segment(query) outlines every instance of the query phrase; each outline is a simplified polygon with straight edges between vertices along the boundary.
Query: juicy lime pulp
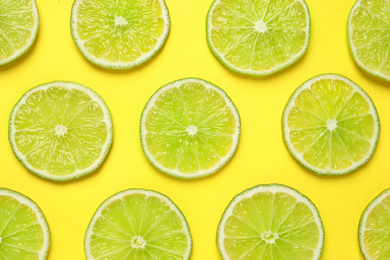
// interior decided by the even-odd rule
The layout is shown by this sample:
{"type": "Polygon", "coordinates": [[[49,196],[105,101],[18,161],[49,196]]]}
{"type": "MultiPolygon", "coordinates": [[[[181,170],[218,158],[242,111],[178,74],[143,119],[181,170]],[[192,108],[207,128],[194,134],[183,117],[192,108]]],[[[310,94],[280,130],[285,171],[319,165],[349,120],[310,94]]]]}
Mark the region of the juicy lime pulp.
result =
{"type": "Polygon", "coordinates": [[[164,0],[125,0],[121,1],[109,0],[76,0],[72,8],[71,25],[72,36],[77,46],[86,59],[95,64],[106,68],[115,69],[128,69],[139,65],[145,62],[155,55],[163,46],[168,36],[170,29],[170,20],[168,10],[164,0]]]}
{"type": "Polygon", "coordinates": [[[359,227],[359,244],[361,252],[365,259],[390,259],[390,189],[387,189],[377,196],[365,209],[361,217],[359,227]]]}
{"type": "Polygon", "coordinates": [[[324,241],[324,233],[321,219],[317,209],[313,203],[306,197],[296,190],[284,185],[276,184],[259,185],[244,191],[234,197],[223,214],[218,227],[217,234],[217,245],[220,253],[223,259],[274,259],[272,260],[285,259],[294,260],[319,259],[321,255],[324,241]]]}
{"type": "Polygon", "coordinates": [[[130,189],[116,194],[109,198],[98,208],[91,221],[86,232],[85,241],[85,251],[87,259],[143,259],[147,260],[151,259],[190,259],[192,247],[192,239],[188,225],[184,216],[177,206],[166,196],[160,193],[154,191],[139,189],[130,189]]]}
{"type": "Polygon", "coordinates": [[[216,58],[226,67],[235,72],[252,76],[265,76],[276,72],[290,65],[299,59],[305,53],[309,43],[310,35],[310,14],[307,5],[304,0],[284,0],[280,1],[272,0],[215,0],[209,10],[207,18],[207,39],[209,47],[216,58]]]}
{"type": "Polygon", "coordinates": [[[223,90],[216,86],[203,80],[194,78],[188,78],[172,82],[160,88],[149,100],[145,107],[141,116],[140,129],[142,148],[148,160],[159,170],[173,176],[183,178],[198,178],[214,173],[228,162],[236,151],[240,134],[240,119],[237,109],[231,100],[223,90]]]}
{"type": "Polygon", "coordinates": [[[0,258],[3,259],[44,260],[48,253],[50,245],[50,232],[45,218],[39,207],[29,198],[17,192],[0,187],[0,258]]]}
{"type": "Polygon", "coordinates": [[[376,147],[379,138],[380,126],[378,114],[370,97],[358,86],[350,80],[340,75],[332,74],[323,74],[310,79],[303,84],[294,92],[286,106],[283,116],[283,134],[285,143],[288,149],[298,162],[311,171],[321,174],[336,175],[348,173],[365,164],[371,157],[376,147]]]}
{"type": "Polygon", "coordinates": [[[65,181],[81,177],[97,169],[104,160],[112,144],[112,122],[110,113],[106,105],[99,95],[90,89],[79,84],[68,82],[53,82],[38,86],[28,91],[17,103],[11,113],[9,125],[9,138],[12,149],[16,156],[28,170],[42,177],[55,181],[65,181]]]}
{"type": "Polygon", "coordinates": [[[386,80],[390,80],[390,43],[389,41],[390,33],[389,29],[390,25],[390,6],[389,1],[365,0],[357,0],[350,12],[348,20],[348,41],[350,50],[353,57],[358,66],[365,71],[373,75],[386,80]]]}
{"type": "Polygon", "coordinates": [[[35,0],[17,0],[19,1],[0,0],[0,65],[6,64],[16,59],[26,52],[32,45],[37,35],[39,24],[39,18],[37,6],[35,0]]]}

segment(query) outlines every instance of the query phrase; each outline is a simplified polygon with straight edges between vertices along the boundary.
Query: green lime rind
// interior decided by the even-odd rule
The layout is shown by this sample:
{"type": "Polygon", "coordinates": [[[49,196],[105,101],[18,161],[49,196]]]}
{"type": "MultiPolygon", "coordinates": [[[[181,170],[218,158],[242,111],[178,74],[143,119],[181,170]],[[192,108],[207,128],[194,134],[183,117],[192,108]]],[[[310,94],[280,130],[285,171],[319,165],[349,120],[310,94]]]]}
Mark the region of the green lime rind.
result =
{"type": "Polygon", "coordinates": [[[239,112],[231,99],[224,90],[210,82],[197,78],[184,78],[169,83],[159,88],[150,98],[146,104],[141,114],[140,123],[140,136],[141,146],[144,153],[147,159],[155,168],[164,173],[171,176],[183,179],[192,179],[205,177],[210,175],[218,171],[229,162],[234,155],[238,147],[239,142],[240,138],[241,128],[241,121],[240,117],[239,112]],[[145,137],[146,135],[145,122],[148,112],[153,105],[157,97],[166,90],[172,88],[178,87],[187,82],[196,82],[201,84],[218,92],[225,100],[227,105],[231,108],[235,118],[236,122],[236,131],[234,137],[234,143],[229,153],[215,166],[208,170],[201,170],[195,174],[187,174],[174,170],[168,169],[156,161],[150,153],[147,148],[145,137]]]}
{"type": "Polygon", "coordinates": [[[310,12],[307,3],[303,0],[296,0],[301,3],[304,8],[306,12],[307,17],[306,39],[305,44],[301,51],[291,58],[286,62],[280,64],[272,69],[265,71],[258,71],[250,69],[241,69],[227,61],[223,54],[215,48],[211,38],[212,25],[211,24],[212,17],[212,13],[217,4],[220,4],[221,0],[214,0],[209,9],[206,20],[206,39],[210,50],[215,57],[224,67],[233,72],[241,75],[253,77],[264,77],[273,74],[282,70],[290,66],[300,59],[307,51],[310,40],[311,34],[310,35],[311,27],[311,21],[310,12]]]}
{"type": "Polygon", "coordinates": [[[45,238],[44,237],[44,242],[42,246],[42,248],[39,253],[39,260],[43,260],[47,258],[48,252],[49,252],[51,239],[50,230],[46,219],[42,211],[39,207],[32,199],[21,193],[10,189],[4,188],[0,188],[0,196],[9,196],[15,199],[21,203],[26,205],[36,214],[38,221],[38,223],[42,229],[43,234],[45,238]]]}
{"type": "Polygon", "coordinates": [[[77,32],[77,13],[80,2],[89,0],[75,0],[72,7],[70,24],[72,37],[77,47],[81,53],[87,60],[93,64],[107,69],[120,70],[125,70],[133,68],[141,65],[145,63],[155,56],[165,44],[170,32],[171,22],[168,8],[164,0],[156,0],[160,3],[162,12],[162,18],[164,19],[165,25],[163,33],[158,39],[159,43],[153,48],[153,50],[142,56],[142,57],[131,62],[110,62],[106,60],[97,58],[92,54],[84,47],[82,42],[77,32]]]}
{"type": "MultiPolygon", "coordinates": [[[[362,214],[359,221],[358,234],[359,247],[362,255],[363,256],[365,260],[377,259],[379,258],[372,258],[368,253],[365,246],[363,237],[366,229],[365,225],[369,214],[375,206],[381,203],[382,203],[383,199],[389,196],[390,196],[390,188],[383,190],[379,195],[378,195],[367,205],[362,214]]],[[[388,227],[390,227],[390,223],[388,223],[388,227]]],[[[390,245],[386,248],[389,249],[390,245]]]]}
{"type": "Polygon", "coordinates": [[[36,2],[36,0],[30,0],[32,4],[32,10],[35,16],[35,21],[34,25],[31,29],[32,35],[31,33],[31,37],[26,45],[12,55],[5,59],[1,60],[0,61],[0,66],[8,64],[14,61],[20,57],[28,51],[34,43],[38,33],[39,25],[39,15],[38,8],[36,2]]]}
{"type": "Polygon", "coordinates": [[[294,91],[286,105],[282,117],[282,124],[283,140],[288,150],[295,160],[305,168],[317,174],[330,176],[343,175],[350,173],[354,171],[362,166],[367,163],[374,153],[378,143],[379,139],[381,126],[379,116],[375,106],[372,100],[368,94],[359,86],[351,80],[341,75],[331,73],[333,74],[321,74],[314,77],[306,81],[294,91]],[[337,79],[345,82],[351,86],[354,90],[363,96],[368,103],[371,109],[371,113],[375,121],[376,131],[374,135],[374,141],[371,145],[370,149],[366,156],[361,160],[353,164],[349,167],[345,169],[341,170],[334,170],[330,169],[324,170],[313,166],[306,162],[302,157],[291,144],[289,136],[290,130],[289,131],[287,120],[290,110],[294,105],[296,97],[300,94],[302,90],[308,88],[315,82],[322,79],[337,79]]]}
{"type": "Polygon", "coordinates": [[[104,101],[98,94],[88,87],[74,82],[64,81],[56,81],[48,83],[42,84],[35,87],[26,92],[19,100],[11,111],[9,122],[8,137],[12,150],[16,157],[26,169],[38,176],[55,182],[62,182],[75,180],[85,176],[93,172],[99,168],[107,156],[111,148],[113,139],[113,124],[109,108],[104,101]],[[54,175],[42,170],[37,169],[32,166],[27,161],[24,154],[19,151],[14,140],[14,136],[16,131],[14,124],[15,116],[20,107],[24,104],[27,98],[34,92],[47,89],[54,86],[62,86],[71,89],[78,89],[89,95],[93,101],[97,102],[101,107],[103,111],[107,128],[107,136],[105,144],[102,147],[102,151],[98,159],[93,164],[86,168],[81,170],[77,170],[73,173],[61,176],[54,175]]]}
{"type": "MultiPolygon", "coordinates": [[[[348,18],[347,27],[347,39],[350,52],[355,62],[358,66],[361,69],[365,72],[369,74],[387,81],[390,81],[390,75],[388,76],[387,76],[382,73],[368,68],[367,65],[363,64],[361,60],[359,59],[356,51],[356,47],[354,45],[352,38],[352,33],[353,29],[351,24],[352,22],[353,15],[356,9],[361,6],[361,4],[362,0],[357,0],[354,4],[350,11],[348,18]]],[[[375,53],[370,54],[375,56],[375,53]]]]}
{"type": "Polygon", "coordinates": [[[85,233],[84,246],[86,258],[88,260],[97,259],[92,256],[91,251],[89,245],[91,237],[93,233],[93,228],[95,223],[97,219],[101,217],[102,211],[111,203],[116,200],[120,200],[127,195],[136,194],[142,194],[148,196],[154,196],[164,201],[177,215],[180,219],[184,230],[186,234],[188,244],[187,245],[187,249],[184,256],[183,255],[183,260],[189,260],[191,256],[193,243],[191,234],[189,226],[187,221],[184,215],[177,205],[167,196],[157,191],[137,188],[134,188],[122,191],[115,194],[106,199],[98,208],[94,214],[89,224],[85,233]]]}
{"type": "Polygon", "coordinates": [[[262,192],[271,192],[275,194],[277,192],[284,192],[294,197],[297,201],[302,202],[308,206],[311,210],[315,219],[315,222],[319,228],[319,241],[318,246],[315,251],[316,253],[313,259],[320,259],[322,254],[323,248],[324,246],[325,234],[321,218],[318,210],[314,203],[306,196],[302,194],[297,190],[293,188],[286,185],[275,183],[269,184],[261,184],[247,189],[234,196],[224,211],[222,215],[217,229],[216,242],[218,250],[222,259],[227,260],[231,259],[227,254],[223,244],[224,240],[224,228],[227,220],[229,216],[232,216],[233,212],[233,208],[243,199],[251,197],[255,194],[262,192]]]}

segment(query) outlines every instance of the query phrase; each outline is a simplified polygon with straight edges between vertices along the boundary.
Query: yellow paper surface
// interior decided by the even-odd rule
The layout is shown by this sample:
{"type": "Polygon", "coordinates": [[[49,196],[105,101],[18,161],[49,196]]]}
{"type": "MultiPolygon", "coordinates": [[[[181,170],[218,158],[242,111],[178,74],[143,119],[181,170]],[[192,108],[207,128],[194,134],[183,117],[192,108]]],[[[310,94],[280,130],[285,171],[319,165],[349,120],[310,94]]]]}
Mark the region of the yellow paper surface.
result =
{"type": "Polygon", "coordinates": [[[85,231],[92,216],[100,203],[113,194],[129,188],[139,188],[152,189],[166,194],[177,204],[187,218],[193,237],[192,260],[219,259],[215,241],[217,226],[222,213],[232,197],[245,189],[259,184],[280,183],[296,188],[315,203],[321,215],[325,230],[325,243],[322,260],[346,259],[363,259],[359,251],[357,236],[359,218],[367,204],[384,189],[390,187],[390,131],[390,83],[376,79],[361,71],[354,63],[347,45],[347,18],[354,0],[307,0],[311,15],[311,40],[306,54],[297,63],[277,74],[264,78],[253,78],[243,77],[230,72],[219,63],[210,52],[206,43],[205,22],[211,0],[166,0],[171,17],[171,32],[163,50],[145,65],[137,69],[118,72],[98,68],[83,58],[71,38],[70,27],[71,0],[37,0],[40,16],[40,27],[36,42],[29,52],[18,60],[0,69],[0,155],[1,161],[0,186],[18,191],[32,198],[42,209],[49,223],[52,239],[48,260],[84,259],[83,241],[85,231]],[[27,171],[13,154],[8,141],[8,121],[11,110],[22,95],[32,87],[55,80],[74,81],[90,87],[102,96],[111,110],[114,127],[114,142],[110,153],[101,168],[89,176],[69,183],[56,183],[42,179],[27,171]],[[214,83],[224,89],[235,103],[240,113],[242,124],[241,140],[236,154],[226,166],[210,177],[188,181],[167,176],[150,165],[142,152],[139,137],[139,123],[141,111],[149,98],[160,86],[183,77],[198,77],[214,83]],[[321,73],[339,73],[351,79],[364,89],[372,98],[378,111],[382,126],[380,139],[375,154],[365,166],[348,175],[340,177],[323,177],[310,172],[299,165],[288,152],[282,140],[281,117],[285,105],[293,91],[306,80],[321,73]]]}

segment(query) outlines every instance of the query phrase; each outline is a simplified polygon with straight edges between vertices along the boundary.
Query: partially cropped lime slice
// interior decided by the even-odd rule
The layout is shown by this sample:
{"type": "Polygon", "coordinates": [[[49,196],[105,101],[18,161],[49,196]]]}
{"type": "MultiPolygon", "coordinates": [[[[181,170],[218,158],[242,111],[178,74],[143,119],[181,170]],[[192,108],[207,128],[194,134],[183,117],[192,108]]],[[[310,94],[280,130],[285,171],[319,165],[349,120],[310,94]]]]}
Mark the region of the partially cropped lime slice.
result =
{"type": "Polygon", "coordinates": [[[0,65],[8,64],[10,62],[16,59],[26,52],[33,44],[37,35],[39,24],[39,18],[37,6],[35,0],[0,0],[0,65]]]}
{"type": "Polygon", "coordinates": [[[389,39],[390,35],[390,10],[388,1],[357,0],[350,12],[348,20],[348,41],[350,50],[353,57],[358,66],[365,71],[373,75],[386,80],[390,80],[390,43],[389,39]]]}
{"type": "Polygon", "coordinates": [[[310,14],[307,6],[304,0],[263,0],[259,1],[249,0],[214,0],[209,10],[207,18],[207,39],[209,47],[213,54],[224,66],[233,71],[242,74],[253,76],[265,76],[276,72],[291,65],[304,55],[308,47],[310,35],[310,14]]]}
{"type": "Polygon", "coordinates": [[[97,169],[104,160],[110,149],[112,142],[112,122],[109,110],[101,97],[90,89],[79,84],[68,82],[54,82],[38,86],[28,91],[17,103],[11,113],[9,124],[9,140],[14,153],[26,168],[39,176],[55,181],[65,181],[79,178],[97,169]]]}
{"type": "Polygon", "coordinates": [[[377,196],[365,209],[361,217],[359,227],[359,245],[362,254],[366,260],[383,260],[390,259],[390,189],[387,189],[377,196]]]}
{"type": "Polygon", "coordinates": [[[292,95],[285,108],[283,116],[283,135],[286,146],[295,159],[306,168],[319,174],[338,175],[349,173],[366,163],[374,153],[380,135],[380,122],[375,106],[367,93],[352,81],[340,75],[332,74],[324,74],[315,77],[302,84],[292,95]]]}
{"type": "Polygon", "coordinates": [[[99,66],[111,69],[128,69],[142,64],[154,56],[163,46],[168,36],[170,29],[170,20],[168,10],[164,0],[125,0],[121,1],[111,0],[75,0],[72,10],[71,21],[71,30],[73,38],[80,51],[87,60],[99,66]]]}
{"type": "Polygon", "coordinates": [[[42,260],[46,259],[50,245],[50,232],[45,218],[41,210],[37,205],[37,204],[27,197],[15,191],[3,188],[0,188],[0,259],[5,259],[14,260],[18,259],[29,260],[42,260]]]}
{"type": "Polygon", "coordinates": [[[163,172],[176,177],[185,178],[196,178],[206,176],[215,172],[227,163],[235,153],[239,141],[240,131],[240,119],[237,109],[226,93],[218,87],[201,79],[187,78],[170,83],[162,87],[150,98],[141,115],[140,130],[142,148],[147,158],[155,167],[163,172]]]}
{"type": "Polygon", "coordinates": [[[88,227],[85,237],[85,252],[87,260],[99,259],[125,259],[140,260],[173,259],[178,260],[183,259],[190,259],[192,247],[192,239],[188,225],[184,216],[177,206],[166,196],[160,193],[154,191],[139,189],[130,189],[116,194],[104,201],[94,215],[88,227]]]}
{"type": "Polygon", "coordinates": [[[320,259],[324,242],[324,232],[322,222],[316,207],[309,199],[296,190],[284,185],[276,184],[269,185],[261,185],[245,190],[233,198],[223,214],[218,227],[217,236],[217,245],[222,258],[226,260],[251,259],[274,260],[307,260],[320,259]]]}

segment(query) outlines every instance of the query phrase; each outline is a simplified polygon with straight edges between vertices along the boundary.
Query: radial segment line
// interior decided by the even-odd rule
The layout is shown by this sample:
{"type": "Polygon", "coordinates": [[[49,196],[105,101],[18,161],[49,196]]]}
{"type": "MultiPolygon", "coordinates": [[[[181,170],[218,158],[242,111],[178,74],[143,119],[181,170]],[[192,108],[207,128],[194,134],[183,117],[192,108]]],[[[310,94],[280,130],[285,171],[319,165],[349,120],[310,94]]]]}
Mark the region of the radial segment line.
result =
{"type": "Polygon", "coordinates": [[[148,195],[144,201],[144,203],[142,211],[140,223],[139,228],[138,235],[141,236],[141,231],[143,223],[144,217],[145,219],[145,214],[147,206],[147,203],[150,198],[148,195]]]}
{"type": "Polygon", "coordinates": [[[363,117],[367,115],[373,115],[370,113],[365,113],[363,114],[357,115],[344,118],[336,120],[339,122],[355,118],[363,117]]]}
{"type": "Polygon", "coordinates": [[[259,242],[255,244],[252,248],[248,249],[246,249],[246,252],[237,259],[240,260],[247,256],[248,255],[252,252],[261,244],[262,240],[259,241],[259,242]]]}
{"type": "Polygon", "coordinates": [[[189,137],[189,135],[187,135],[183,141],[183,142],[179,148],[179,149],[176,156],[177,163],[176,164],[175,168],[176,170],[178,166],[181,161],[179,159],[181,158],[179,158],[182,153],[184,148],[182,147],[186,144],[185,143],[189,137]]]}
{"type": "Polygon", "coordinates": [[[278,239],[279,239],[285,242],[286,243],[290,244],[296,247],[300,248],[314,252],[314,250],[310,248],[304,246],[296,243],[294,243],[290,241],[279,237],[278,239]]]}
{"type": "Polygon", "coordinates": [[[112,226],[120,232],[124,234],[125,235],[127,236],[125,237],[130,237],[128,233],[113,222],[109,219],[103,215],[102,214],[99,216],[112,226]]]}
{"type": "Polygon", "coordinates": [[[253,31],[245,36],[239,41],[237,42],[228,49],[223,53],[221,54],[224,56],[233,49],[240,45],[243,42],[249,38],[250,38],[251,35],[257,32],[254,29],[253,31]]]}
{"type": "MultiPolygon", "coordinates": [[[[214,116],[219,114],[221,110],[225,108],[226,107],[228,106],[226,104],[224,107],[219,110],[218,110],[205,118],[204,120],[198,123],[198,127],[199,127],[210,121],[214,116]]],[[[229,106],[228,108],[230,109],[229,106]]]]}
{"type": "MultiPolygon", "coordinates": [[[[253,196],[249,197],[252,202],[253,206],[258,214],[260,217],[261,215],[261,214],[257,207],[255,202],[253,198],[253,196]]],[[[263,227],[263,230],[266,231],[266,229],[264,223],[262,219],[260,219],[260,221],[263,227]]]]}
{"type": "Polygon", "coordinates": [[[110,240],[117,241],[125,243],[129,243],[129,240],[122,239],[111,237],[107,238],[107,235],[102,235],[104,234],[94,232],[93,235],[94,236],[105,239],[110,240]]]}
{"type": "Polygon", "coordinates": [[[256,46],[258,41],[261,34],[259,33],[257,33],[253,46],[253,47],[251,55],[250,67],[248,68],[252,69],[254,57],[256,46]]]}
{"type": "Polygon", "coordinates": [[[278,235],[282,235],[289,232],[299,229],[301,229],[311,224],[312,223],[317,223],[313,220],[311,221],[310,221],[299,226],[295,226],[289,229],[285,230],[282,232],[278,233],[278,235]]]}
{"type": "Polygon", "coordinates": [[[193,135],[192,137],[193,141],[192,145],[195,152],[196,158],[196,162],[197,160],[199,170],[201,169],[198,155],[198,150],[196,149],[196,145],[195,136],[193,135]]]}
{"type": "Polygon", "coordinates": [[[66,123],[67,127],[69,125],[79,116],[87,109],[89,105],[93,103],[92,99],[91,101],[88,102],[83,108],[79,109],[79,113],[78,113],[66,123]]]}
{"type": "Polygon", "coordinates": [[[205,140],[201,137],[202,136],[197,135],[199,139],[203,141],[210,149],[213,153],[214,152],[217,157],[221,159],[221,157],[219,155],[212,146],[213,145],[211,145],[205,140]]]}
{"type": "Polygon", "coordinates": [[[130,218],[126,209],[126,207],[125,207],[123,198],[120,199],[123,210],[130,226],[134,234],[136,234],[136,232],[130,220],[130,218]]]}
{"type": "Polygon", "coordinates": [[[366,7],[364,5],[360,4],[360,7],[366,10],[368,14],[372,15],[373,16],[379,20],[380,20],[384,22],[389,25],[390,25],[390,23],[382,18],[383,17],[378,16],[378,14],[372,13],[371,10],[370,10],[366,7]]]}
{"type": "Polygon", "coordinates": [[[276,232],[279,232],[280,228],[291,214],[294,210],[295,208],[298,203],[298,202],[297,200],[293,206],[292,206],[290,211],[286,214],[282,221],[280,221],[280,223],[276,229],[276,232]]]}
{"type": "MultiPolygon", "coordinates": [[[[106,258],[108,256],[112,255],[117,254],[131,247],[129,244],[128,246],[118,249],[114,251],[111,251],[106,254],[101,255],[96,258],[97,260],[106,258]]],[[[131,251],[134,249],[132,248],[129,250],[131,251]]]]}
{"type": "Polygon", "coordinates": [[[10,214],[6,222],[6,224],[5,222],[0,232],[0,238],[5,238],[1,236],[3,233],[5,229],[8,225],[12,219],[16,214],[16,213],[19,209],[21,205],[20,201],[18,205],[15,209],[12,213],[13,214],[10,214]]]}
{"type": "MultiPolygon", "coordinates": [[[[37,222],[34,223],[30,224],[27,226],[23,228],[13,232],[5,236],[1,236],[1,239],[4,239],[12,236],[16,234],[26,230],[33,226],[38,225],[40,224],[37,222]]],[[[2,234],[3,230],[2,232],[0,234],[2,234]]]]}
{"type": "Polygon", "coordinates": [[[288,259],[280,249],[278,245],[275,243],[273,244],[275,247],[279,252],[282,256],[284,260],[285,259],[288,260],[288,259]]]}
{"type": "Polygon", "coordinates": [[[13,45],[10,41],[8,37],[7,37],[5,33],[0,34],[2,35],[5,40],[11,47],[14,51],[15,53],[16,51],[16,50],[13,45]]]}
{"type": "Polygon", "coordinates": [[[59,139],[61,138],[59,137],[57,137],[52,149],[50,153],[46,164],[44,169],[47,169],[51,161],[51,159],[57,147],[59,139]]]}
{"type": "MultiPolygon", "coordinates": [[[[382,63],[377,71],[380,72],[381,72],[382,69],[384,65],[388,63],[388,62],[385,58],[382,62],[382,63]]],[[[387,46],[386,53],[384,57],[387,57],[389,53],[390,48],[390,44],[388,43],[387,43],[388,44],[387,46]]]]}
{"type": "Polygon", "coordinates": [[[369,140],[364,138],[358,134],[350,130],[343,127],[337,126],[338,128],[343,129],[343,130],[348,132],[352,134],[362,140],[369,142],[371,145],[372,141],[373,140],[369,140]]]}
{"type": "Polygon", "coordinates": [[[324,131],[320,136],[305,149],[301,154],[303,154],[310,149],[311,149],[312,146],[317,143],[320,139],[321,138],[329,131],[324,131]]]}
{"type": "Polygon", "coordinates": [[[247,221],[242,220],[240,216],[236,215],[233,212],[231,216],[234,217],[240,222],[253,230],[257,233],[258,233],[260,237],[261,233],[261,232],[256,229],[258,228],[255,228],[252,224],[245,222],[247,221]]]}
{"type": "Polygon", "coordinates": [[[336,132],[335,136],[337,136],[337,137],[341,142],[343,146],[344,149],[352,162],[356,162],[355,161],[352,156],[343,140],[341,138],[338,132],[336,131],[334,132],[336,132]]]}
{"type": "MultiPolygon", "coordinates": [[[[330,117],[328,113],[321,102],[320,101],[316,96],[312,88],[311,88],[313,86],[309,86],[311,87],[309,88],[307,89],[310,90],[312,94],[314,100],[317,101],[317,102],[322,110],[323,110],[324,114],[329,118],[325,119],[328,120],[330,119],[330,117]]],[[[333,79],[332,81],[332,87],[333,85],[333,79]]]]}
{"type": "MultiPolygon", "coordinates": [[[[368,42],[362,45],[355,47],[354,45],[355,49],[361,49],[369,45],[372,45],[372,42],[368,41],[368,42]]],[[[378,42],[384,40],[390,37],[390,35],[385,35],[387,36],[382,37],[375,41],[378,42]]]]}
{"type": "Polygon", "coordinates": [[[149,253],[149,254],[153,259],[158,260],[158,258],[156,258],[156,256],[149,251],[147,247],[146,247],[143,249],[149,253]]]}
{"type": "Polygon", "coordinates": [[[237,16],[243,19],[253,23],[254,25],[255,23],[256,22],[246,17],[241,15],[240,13],[233,9],[225,5],[226,4],[219,3],[219,5],[224,7],[229,10],[237,16]]]}
{"type": "Polygon", "coordinates": [[[10,24],[0,20],[0,24],[1,23],[10,27],[11,27],[24,30],[29,31],[33,31],[29,28],[18,25],[12,24],[10,24]]]}
{"type": "Polygon", "coordinates": [[[182,105],[183,109],[184,109],[188,124],[192,123],[190,122],[188,112],[187,107],[184,101],[184,97],[183,97],[184,95],[181,89],[179,88],[181,87],[177,87],[178,90],[180,94],[180,98],[182,105]]]}
{"type": "MultiPolygon", "coordinates": [[[[152,231],[154,227],[160,223],[171,210],[170,208],[169,210],[164,213],[160,218],[161,219],[159,219],[152,224],[149,228],[143,235],[143,237],[147,237],[145,236],[147,235],[151,232],[149,231],[152,231]]],[[[152,238],[151,240],[153,240],[152,238]]]]}
{"type": "Polygon", "coordinates": [[[183,126],[181,127],[186,128],[183,124],[177,121],[171,116],[166,113],[165,110],[164,110],[159,107],[155,105],[154,107],[160,111],[165,117],[171,120],[180,126],[183,126]]]}
{"type": "Polygon", "coordinates": [[[40,252],[34,251],[32,251],[28,249],[25,247],[20,247],[13,244],[6,243],[3,241],[2,240],[2,244],[4,244],[8,246],[9,247],[10,247],[23,251],[30,253],[34,253],[37,254],[40,252]]]}
{"type": "Polygon", "coordinates": [[[348,103],[350,102],[356,92],[355,90],[348,98],[344,103],[344,104],[339,110],[336,114],[336,116],[334,118],[337,120],[340,114],[348,103]]]}
{"type": "Polygon", "coordinates": [[[179,229],[181,230],[176,230],[172,232],[167,233],[163,235],[161,235],[157,237],[149,238],[148,241],[152,241],[166,237],[167,237],[173,234],[181,233],[181,232],[185,233],[183,229],[179,229]]]}
{"type": "Polygon", "coordinates": [[[182,257],[183,255],[180,254],[180,253],[164,248],[153,245],[148,244],[150,245],[147,246],[151,247],[156,248],[156,249],[170,253],[174,255],[182,257]]]}

